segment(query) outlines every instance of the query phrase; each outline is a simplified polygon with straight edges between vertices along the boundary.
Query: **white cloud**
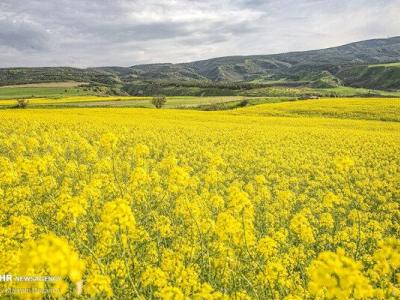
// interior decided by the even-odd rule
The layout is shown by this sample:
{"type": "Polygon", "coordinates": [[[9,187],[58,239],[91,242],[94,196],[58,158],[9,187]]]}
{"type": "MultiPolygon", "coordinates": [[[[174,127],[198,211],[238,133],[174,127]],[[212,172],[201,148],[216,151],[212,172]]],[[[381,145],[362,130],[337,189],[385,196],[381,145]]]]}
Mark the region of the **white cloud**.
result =
{"type": "Polygon", "coordinates": [[[182,62],[219,56],[236,55],[265,54],[328,47],[365,39],[400,35],[400,0],[350,0],[346,1],[328,0],[202,0],[149,0],[145,1],[133,0],[3,0],[0,4],[0,56],[0,67],[17,66],[70,65],[77,66],[121,65],[126,66],[141,63],[166,62],[182,62]]]}

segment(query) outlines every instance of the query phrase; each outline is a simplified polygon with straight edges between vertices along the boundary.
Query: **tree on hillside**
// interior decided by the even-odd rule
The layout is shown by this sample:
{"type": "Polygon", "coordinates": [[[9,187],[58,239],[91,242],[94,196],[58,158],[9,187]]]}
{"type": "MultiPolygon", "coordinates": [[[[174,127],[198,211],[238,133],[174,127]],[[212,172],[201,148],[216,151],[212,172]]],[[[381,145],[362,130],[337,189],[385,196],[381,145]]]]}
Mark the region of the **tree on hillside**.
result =
{"type": "Polygon", "coordinates": [[[157,109],[159,109],[163,106],[164,106],[167,101],[165,96],[156,96],[158,97],[153,97],[153,100],[152,98],[151,102],[157,109]]]}

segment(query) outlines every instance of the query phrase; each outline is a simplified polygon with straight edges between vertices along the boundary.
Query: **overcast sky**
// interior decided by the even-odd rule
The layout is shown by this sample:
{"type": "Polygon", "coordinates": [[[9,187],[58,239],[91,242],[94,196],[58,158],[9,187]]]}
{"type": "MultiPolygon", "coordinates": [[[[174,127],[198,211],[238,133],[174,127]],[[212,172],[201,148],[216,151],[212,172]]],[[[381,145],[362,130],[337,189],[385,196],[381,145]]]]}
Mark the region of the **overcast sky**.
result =
{"type": "Polygon", "coordinates": [[[204,0],[200,1],[192,0],[0,0],[0,67],[27,66],[76,66],[80,67],[113,65],[126,66],[144,63],[171,62],[184,62],[221,56],[238,55],[265,54],[330,47],[365,39],[390,37],[400,35],[400,0],[204,0]]]}

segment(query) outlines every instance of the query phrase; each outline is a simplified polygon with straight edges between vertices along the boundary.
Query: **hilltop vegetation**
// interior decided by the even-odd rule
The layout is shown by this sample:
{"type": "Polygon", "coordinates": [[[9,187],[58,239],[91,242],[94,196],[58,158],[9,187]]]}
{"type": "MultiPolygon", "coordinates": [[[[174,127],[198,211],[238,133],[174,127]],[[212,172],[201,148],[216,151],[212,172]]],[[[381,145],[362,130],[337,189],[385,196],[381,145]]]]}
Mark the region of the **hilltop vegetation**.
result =
{"type": "Polygon", "coordinates": [[[349,67],[342,70],[336,75],[340,77],[345,85],[351,85],[355,87],[367,87],[375,89],[394,90],[400,88],[400,63],[391,63],[387,64],[367,65],[349,67]]]}
{"type": "Polygon", "coordinates": [[[67,67],[49,67],[45,68],[6,68],[0,69],[0,86],[20,84],[50,82],[63,82],[67,81],[88,82],[94,82],[104,84],[113,84],[119,82],[118,78],[108,73],[86,69],[82,69],[67,67]]]}

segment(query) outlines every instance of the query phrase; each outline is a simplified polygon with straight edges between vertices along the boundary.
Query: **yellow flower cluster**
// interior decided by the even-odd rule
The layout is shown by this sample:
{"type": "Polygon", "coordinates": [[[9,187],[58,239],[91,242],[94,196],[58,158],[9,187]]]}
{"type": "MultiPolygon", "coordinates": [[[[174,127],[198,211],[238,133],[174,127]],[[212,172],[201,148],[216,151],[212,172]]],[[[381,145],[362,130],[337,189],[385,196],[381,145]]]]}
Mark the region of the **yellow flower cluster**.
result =
{"type": "MultiPolygon", "coordinates": [[[[400,298],[400,123],[390,122],[300,117],[275,117],[243,112],[208,112],[138,109],[109,109],[33,110],[3,111],[0,116],[0,274],[43,276],[59,276],[61,280],[54,282],[12,282],[13,287],[52,287],[56,289],[38,297],[141,299],[393,299],[400,298]]],[[[0,290],[4,292],[10,283],[1,281],[0,290]]],[[[390,105],[382,99],[383,107],[390,105]]]]}
{"type": "Polygon", "coordinates": [[[337,253],[329,252],[321,252],[316,260],[312,262],[308,272],[310,277],[309,287],[310,293],[314,296],[318,296],[322,298],[335,299],[343,299],[343,300],[352,298],[357,299],[362,299],[371,298],[373,295],[373,290],[367,279],[361,272],[361,264],[356,262],[352,259],[345,256],[345,252],[341,249],[337,249],[337,253]]]}

